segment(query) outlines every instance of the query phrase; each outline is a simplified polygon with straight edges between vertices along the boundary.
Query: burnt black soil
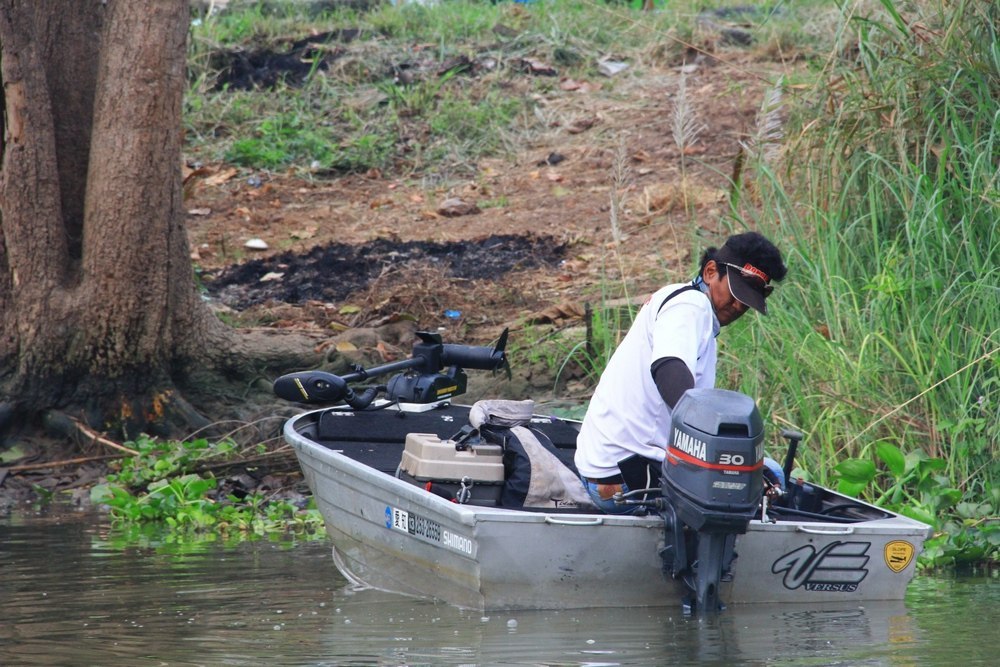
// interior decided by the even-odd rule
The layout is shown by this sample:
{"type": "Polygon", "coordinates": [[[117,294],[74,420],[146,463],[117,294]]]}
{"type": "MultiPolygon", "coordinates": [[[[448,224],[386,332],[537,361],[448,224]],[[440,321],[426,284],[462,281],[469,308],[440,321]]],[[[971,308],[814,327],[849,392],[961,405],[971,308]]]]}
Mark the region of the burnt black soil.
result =
{"type": "Polygon", "coordinates": [[[480,240],[451,242],[401,241],[379,239],[363,245],[333,244],[315,247],[304,255],[288,252],[263,259],[257,259],[204,275],[203,280],[208,293],[232,309],[241,310],[270,301],[277,301],[295,305],[311,301],[341,302],[353,294],[367,290],[375,280],[389,271],[400,272],[418,269],[430,269],[444,277],[474,280],[498,279],[515,270],[558,266],[565,256],[566,246],[547,236],[494,235],[480,240]]]}
{"type": "MultiPolygon", "coordinates": [[[[295,87],[303,85],[308,78],[317,71],[328,71],[334,62],[349,54],[352,42],[378,39],[376,35],[364,32],[357,28],[346,28],[310,36],[281,44],[277,48],[263,47],[254,48],[244,47],[212,52],[208,66],[217,72],[213,89],[217,91],[238,90],[273,90],[280,84],[295,87]]],[[[373,68],[374,76],[390,78],[399,85],[411,84],[424,77],[463,73],[475,76],[495,69],[498,64],[493,53],[495,48],[491,46],[474,57],[458,55],[442,63],[433,58],[410,60],[392,60],[381,63],[375,61],[367,63],[373,68]]],[[[542,76],[554,76],[557,72],[548,66],[540,66],[521,58],[513,58],[510,64],[516,69],[525,73],[542,76]]],[[[580,57],[564,49],[556,60],[561,62],[580,57]]],[[[503,35],[504,27],[498,26],[495,31],[503,35]]],[[[517,34],[512,31],[507,37],[517,34]]]]}
{"type": "Polygon", "coordinates": [[[266,48],[219,51],[212,55],[211,66],[219,71],[214,90],[235,90],[272,89],[280,83],[296,86],[301,85],[312,71],[328,69],[329,63],[344,55],[343,47],[330,47],[330,43],[346,43],[354,41],[362,34],[360,30],[352,28],[318,34],[291,43],[284,52],[266,48]]]}

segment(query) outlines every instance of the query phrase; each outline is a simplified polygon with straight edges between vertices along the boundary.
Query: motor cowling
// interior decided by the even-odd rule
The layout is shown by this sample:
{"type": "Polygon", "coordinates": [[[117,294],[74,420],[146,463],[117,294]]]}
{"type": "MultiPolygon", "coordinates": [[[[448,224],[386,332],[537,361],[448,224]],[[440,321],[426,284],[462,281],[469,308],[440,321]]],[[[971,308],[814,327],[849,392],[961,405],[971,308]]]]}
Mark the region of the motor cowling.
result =
{"type": "Polygon", "coordinates": [[[763,423],[754,401],[742,393],[719,389],[692,389],[685,393],[673,410],[670,440],[663,466],[663,493],[674,505],[680,519],[696,530],[710,529],[743,532],[759,506],[762,490],[763,441],[763,423]]]}
{"type": "Polygon", "coordinates": [[[745,533],[759,506],[762,493],[763,441],[763,423],[755,403],[750,397],[737,392],[718,389],[691,389],[684,394],[673,410],[669,442],[662,470],[663,514],[667,536],[663,557],[665,570],[675,578],[684,578],[694,597],[686,606],[715,611],[719,606],[718,585],[734,556],[735,535],[745,533]]]}

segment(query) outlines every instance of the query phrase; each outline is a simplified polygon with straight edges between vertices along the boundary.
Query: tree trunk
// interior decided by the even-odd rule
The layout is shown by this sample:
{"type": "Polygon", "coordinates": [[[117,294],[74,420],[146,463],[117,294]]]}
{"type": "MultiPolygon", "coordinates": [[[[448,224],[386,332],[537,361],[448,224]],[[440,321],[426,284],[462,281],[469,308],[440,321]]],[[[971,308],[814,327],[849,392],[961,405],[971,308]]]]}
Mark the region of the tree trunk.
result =
{"type": "Polygon", "coordinates": [[[0,417],[9,426],[54,410],[83,415],[93,428],[132,437],[142,431],[171,435],[204,422],[177,390],[216,392],[221,378],[244,384],[255,375],[253,349],[245,346],[215,318],[196,292],[185,229],[181,174],[181,120],[189,10],[187,0],[88,0],[67,8],[65,0],[0,0],[0,75],[5,113],[0,151],[0,273],[0,417]]]}

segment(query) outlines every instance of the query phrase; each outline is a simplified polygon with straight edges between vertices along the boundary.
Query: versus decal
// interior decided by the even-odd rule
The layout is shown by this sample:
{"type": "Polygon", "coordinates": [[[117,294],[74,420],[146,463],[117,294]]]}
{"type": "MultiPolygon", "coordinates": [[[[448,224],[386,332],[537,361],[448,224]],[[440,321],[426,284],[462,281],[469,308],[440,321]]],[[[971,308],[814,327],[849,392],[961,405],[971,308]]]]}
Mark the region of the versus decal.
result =
{"type": "Polygon", "coordinates": [[[790,590],[802,588],[808,591],[853,593],[868,574],[867,566],[869,559],[867,553],[871,545],[869,542],[846,542],[834,541],[818,551],[811,545],[807,545],[779,557],[772,565],[772,572],[776,574],[784,572],[783,585],[790,590]]]}
{"type": "Polygon", "coordinates": [[[387,528],[396,530],[440,544],[467,555],[472,556],[474,549],[474,542],[469,538],[442,528],[440,524],[434,521],[407,511],[386,505],[385,514],[385,524],[387,528]]]}

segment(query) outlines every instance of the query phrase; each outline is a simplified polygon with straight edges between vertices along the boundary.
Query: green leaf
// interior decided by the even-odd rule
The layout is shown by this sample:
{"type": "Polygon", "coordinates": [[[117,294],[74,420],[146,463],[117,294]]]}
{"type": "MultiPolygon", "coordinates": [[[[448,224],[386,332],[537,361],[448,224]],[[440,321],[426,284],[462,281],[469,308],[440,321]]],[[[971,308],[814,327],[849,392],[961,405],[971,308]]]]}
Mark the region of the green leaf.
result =
{"type": "Polygon", "coordinates": [[[984,547],[977,545],[969,545],[954,554],[957,562],[962,563],[975,563],[980,562],[985,558],[986,550],[984,547]]]}
{"type": "Polygon", "coordinates": [[[187,499],[194,499],[202,497],[204,494],[216,487],[216,480],[213,478],[202,478],[195,474],[189,474],[179,479],[183,487],[183,496],[187,499]]]}
{"type": "Polygon", "coordinates": [[[900,477],[905,473],[906,463],[905,457],[899,448],[892,444],[884,441],[876,445],[876,453],[879,458],[896,478],[900,477]]]}
{"type": "Polygon", "coordinates": [[[902,515],[929,525],[933,527],[937,527],[937,521],[933,516],[919,509],[912,507],[905,507],[900,509],[899,513],[902,515]]]}
{"type": "Polygon", "coordinates": [[[947,467],[947,463],[944,459],[938,458],[929,458],[919,462],[918,468],[920,478],[925,479],[931,476],[936,471],[942,470],[947,467]]]}
{"type": "Polygon", "coordinates": [[[836,465],[835,469],[843,481],[862,485],[862,487],[875,478],[876,470],[874,463],[868,460],[851,458],[845,460],[836,465]]]}
{"type": "Polygon", "coordinates": [[[964,519],[978,519],[984,517],[989,516],[990,512],[990,506],[986,503],[970,503],[966,502],[955,505],[955,512],[964,519]]]}
{"type": "Polygon", "coordinates": [[[941,490],[938,496],[941,500],[941,508],[949,507],[959,502],[962,498],[962,494],[961,490],[952,488],[946,488],[941,490]]]}
{"type": "Polygon", "coordinates": [[[0,464],[7,463],[18,460],[27,456],[21,445],[15,444],[6,450],[0,453],[0,464]]]}
{"type": "Polygon", "coordinates": [[[113,497],[113,492],[111,488],[108,484],[98,484],[91,488],[90,495],[91,502],[95,504],[101,504],[105,503],[113,497]]]}
{"type": "Polygon", "coordinates": [[[838,482],[837,491],[844,495],[852,497],[856,497],[864,490],[867,485],[867,482],[856,482],[841,478],[838,482]]]}
{"type": "Polygon", "coordinates": [[[161,479],[150,483],[147,488],[148,493],[152,494],[161,490],[169,486],[171,480],[165,479],[161,479]]]}

